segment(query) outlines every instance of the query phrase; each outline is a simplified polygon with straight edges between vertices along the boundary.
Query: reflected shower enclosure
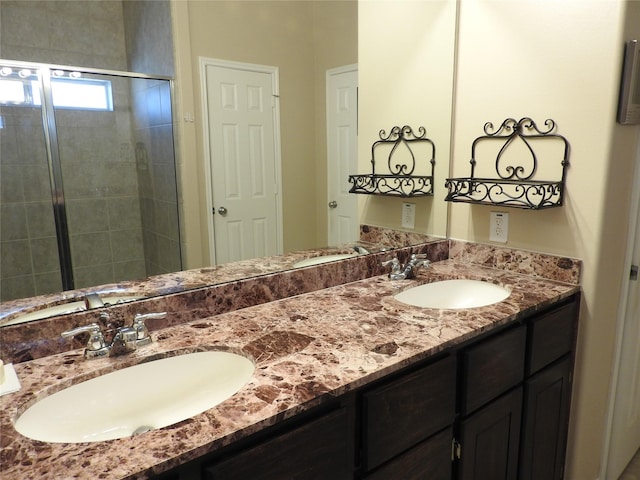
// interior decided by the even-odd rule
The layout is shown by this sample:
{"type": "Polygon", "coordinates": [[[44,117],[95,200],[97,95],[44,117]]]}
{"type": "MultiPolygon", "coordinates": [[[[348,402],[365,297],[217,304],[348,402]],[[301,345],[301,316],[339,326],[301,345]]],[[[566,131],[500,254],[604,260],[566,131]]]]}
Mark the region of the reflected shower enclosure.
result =
{"type": "Polygon", "coordinates": [[[135,279],[181,270],[176,167],[174,152],[170,79],[127,73],[6,61],[0,63],[0,301],[135,279]]]}

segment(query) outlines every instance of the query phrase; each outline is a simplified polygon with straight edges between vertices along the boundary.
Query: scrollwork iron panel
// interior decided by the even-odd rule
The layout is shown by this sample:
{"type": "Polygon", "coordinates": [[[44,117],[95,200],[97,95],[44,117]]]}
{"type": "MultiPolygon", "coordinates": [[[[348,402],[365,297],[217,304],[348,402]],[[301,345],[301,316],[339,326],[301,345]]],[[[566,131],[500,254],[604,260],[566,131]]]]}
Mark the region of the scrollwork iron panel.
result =
{"type": "Polygon", "coordinates": [[[563,204],[564,182],[568,164],[569,144],[565,137],[551,132],[557,127],[552,119],[546,119],[544,129],[539,128],[531,118],[525,117],[517,121],[509,117],[495,130],[491,122],[487,122],[484,126],[485,135],[475,139],[472,145],[471,166],[471,177],[449,178],[444,182],[448,192],[445,201],[497,205],[528,209],[540,209],[560,206],[563,204]],[[561,179],[554,181],[535,181],[539,160],[531,141],[540,139],[561,142],[563,155],[558,159],[561,170],[561,179]],[[488,141],[503,142],[495,159],[496,178],[480,178],[475,176],[477,162],[476,149],[479,144],[488,141]],[[531,157],[519,160],[517,164],[505,154],[516,142],[520,142],[531,157]]]}
{"type": "Polygon", "coordinates": [[[394,126],[388,134],[384,129],[379,132],[380,140],[373,143],[371,150],[371,159],[372,173],[364,175],[349,175],[349,181],[352,185],[349,191],[351,193],[408,197],[433,195],[433,176],[435,161],[435,145],[426,135],[425,127],[419,127],[416,134],[410,126],[394,126]],[[423,152],[420,147],[416,153],[417,144],[426,146],[427,156],[426,160],[431,169],[431,175],[413,175],[418,165],[416,155],[423,152]],[[377,157],[385,145],[390,146],[390,150],[386,158],[386,172],[381,174],[376,172],[377,157]]]}

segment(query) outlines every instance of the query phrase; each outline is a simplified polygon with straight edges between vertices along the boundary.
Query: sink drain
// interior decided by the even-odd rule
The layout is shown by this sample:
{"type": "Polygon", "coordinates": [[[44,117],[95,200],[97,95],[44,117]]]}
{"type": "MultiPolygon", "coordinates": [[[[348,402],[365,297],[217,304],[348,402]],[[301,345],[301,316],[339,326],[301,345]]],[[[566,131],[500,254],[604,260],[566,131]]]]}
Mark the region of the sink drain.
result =
{"type": "Polygon", "coordinates": [[[153,430],[153,427],[149,426],[141,426],[136,429],[133,432],[131,436],[134,436],[142,434],[147,432],[153,430]]]}

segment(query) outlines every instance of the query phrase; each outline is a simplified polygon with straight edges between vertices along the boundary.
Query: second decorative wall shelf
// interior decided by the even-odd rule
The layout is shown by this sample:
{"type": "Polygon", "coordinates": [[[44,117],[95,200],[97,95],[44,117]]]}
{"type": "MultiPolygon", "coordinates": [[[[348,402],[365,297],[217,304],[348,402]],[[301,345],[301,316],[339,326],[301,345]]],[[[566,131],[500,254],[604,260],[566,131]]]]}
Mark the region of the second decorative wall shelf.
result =
{"type": "Polygon", "coordinates": [[[448,191],[445,201],[504,206],[526,209],[542,209],[561,206],[563,201],[565,176],[569,153],[569,144],[565,137],[552,133],[556,126],[555,122],[549,118],[545,122],[546,129],[541,130],[531,118],[525,117],[517,121],[508,117],[496,131],[490,121],[484,125],[485,135],[475,139],[472,145],[471,160],[471,177],[447,178],[445,185],[448,191]],[[495,177],[479,177],[475,175],[478,161],[476,148],[489,141],[498,142],[499,149],[495,161],[495,177]],[[540,180],[536,178],[539,170],[537,149],[545,152],[545,160],[557,161],[557,180],[540,180]],[[559,142],[558,149],[547,149],[539,141],[546,144],[550,141],[559,142]]]}
{"type": "Polygon", "coordinates": [[[388,135],[383,129],[379,133],[380,140],[373,143],[371,151],[372,174],[349,175],[349,181],[352,185],[349,191],[351,193],[407,197],[426,196],[433,196],[433,176],[435,161],[435,145],[426,135],[425,127],[419,127],[417,135],[409,126],[398,127],[394,126],[388,135]],[[427,174],[430,167],[430,175],[417,175],[415,170],[419,167],[415,157],[424,157],[427,170],[427,174]],[[387,169],[383,174],[377,171],[376,161],[379,157],[386,158],[386,165],[387,169]]]}

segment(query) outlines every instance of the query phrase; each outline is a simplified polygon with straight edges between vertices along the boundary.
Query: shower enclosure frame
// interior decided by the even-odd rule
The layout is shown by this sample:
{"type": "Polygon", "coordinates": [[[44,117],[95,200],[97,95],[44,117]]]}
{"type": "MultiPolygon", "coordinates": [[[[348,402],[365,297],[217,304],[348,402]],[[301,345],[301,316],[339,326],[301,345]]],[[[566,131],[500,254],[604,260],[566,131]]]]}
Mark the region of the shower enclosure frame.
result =
{"type": "MultiPolygon", "coordinates": [[[[174,80],[172,76],[154,75],[114,70],[11,60],[0,58],[0,67],[36,70],[39,82],[41,105],[41,110],[52,199],[54,219],[63,291],[75,289],[67,211],[63,186],[62,169],[54,107],[52,99],[51,72],[55,70],[78,72],[82,74],[108,75],[118,77],[137,79],[168,81],[170,93],[171,111],[175,113],[175,101],[174,80]]],[[[176,141],[175,128],[172,132],[174,150],[174,165],[177,164],[175,145],[176,141]]],[[[178,211],[178,233],[180,230],[180,216],[178,211]]]]}

